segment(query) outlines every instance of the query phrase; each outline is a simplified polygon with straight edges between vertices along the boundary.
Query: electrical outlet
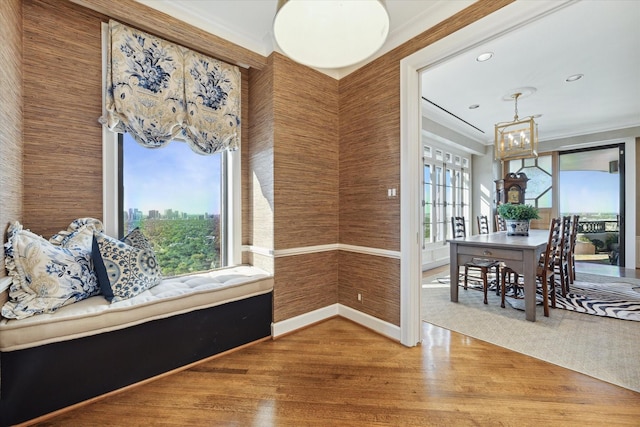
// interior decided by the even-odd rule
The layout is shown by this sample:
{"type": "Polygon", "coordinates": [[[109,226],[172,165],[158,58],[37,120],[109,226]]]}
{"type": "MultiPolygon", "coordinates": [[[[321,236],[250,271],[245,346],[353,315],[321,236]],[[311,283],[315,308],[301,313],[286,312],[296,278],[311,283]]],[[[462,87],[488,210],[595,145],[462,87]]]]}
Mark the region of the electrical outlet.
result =
{"type": "Polygon", "coordinates": [[[362,302],[362,294],[359,292],[357,295],[357,299],[361,304],[362,302]]]}

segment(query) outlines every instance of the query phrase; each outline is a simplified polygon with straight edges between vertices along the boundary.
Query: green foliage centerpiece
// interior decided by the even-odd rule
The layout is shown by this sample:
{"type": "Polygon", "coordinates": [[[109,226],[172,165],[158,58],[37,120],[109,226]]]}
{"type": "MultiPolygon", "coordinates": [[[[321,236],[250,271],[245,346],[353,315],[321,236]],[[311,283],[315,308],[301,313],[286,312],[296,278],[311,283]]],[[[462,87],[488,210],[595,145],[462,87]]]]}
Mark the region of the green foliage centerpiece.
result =
{"type": "Polygon", "coordinates": [[[523,204],[516,204],[506,203],[498,206],[497,209],[500,216],[505,220],[507,228],[507,235],[515,235],[528,236],[530,220],[540,218],[538,208],[531,205],[523,204]]]}

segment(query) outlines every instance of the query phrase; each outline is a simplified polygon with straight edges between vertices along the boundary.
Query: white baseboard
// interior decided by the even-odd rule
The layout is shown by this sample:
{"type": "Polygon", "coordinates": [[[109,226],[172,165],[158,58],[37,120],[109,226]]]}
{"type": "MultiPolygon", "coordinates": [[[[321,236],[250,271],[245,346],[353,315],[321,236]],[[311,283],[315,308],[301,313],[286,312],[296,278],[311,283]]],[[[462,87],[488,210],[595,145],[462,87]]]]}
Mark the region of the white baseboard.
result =
{"type": "Polygon", "coordinates": [[[341,316],[370,329],[382,335],[399,342],[400,340],[400,327],[384,321],[375,317],[359,311],[344,305],[338,304],[339,306],[338,314],[341,316]]]}
{"type": "Polygon", "coordinates": [[[341,304],[335,304],[319,309],[276,323],[272,323],[272,337],[275,338],[324,320],[337,316],[341,316],[374,331],[375,332],[392,339],[398,341],[400,340],[400,328],[396,326],[364,313],[341,304]]]}
{"type": "Polygon", "coordinates": [[[330,318],[338,315],[338,304],[334,304],[329,306],[306,313],[280,322],[272,323],[272,337],[275,338],[287,334],[296,330],[330,318]]]}

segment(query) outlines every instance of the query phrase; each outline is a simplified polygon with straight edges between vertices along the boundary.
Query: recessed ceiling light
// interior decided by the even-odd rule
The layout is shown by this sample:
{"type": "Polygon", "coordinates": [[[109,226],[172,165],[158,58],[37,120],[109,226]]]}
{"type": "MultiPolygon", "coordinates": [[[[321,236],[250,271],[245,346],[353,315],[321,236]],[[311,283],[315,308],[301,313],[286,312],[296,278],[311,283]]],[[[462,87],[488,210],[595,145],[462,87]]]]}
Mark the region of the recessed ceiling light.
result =
{"type": "Polygon", "coordinates": [[[566,82],[572,82],[576,81],[580,79],[585,76],[582,74],[575,74],[570,76],[565,79],[566,82]]]}
{"type": "Polygon", "coordinates": [[[487,52],[480,54],[476,59],[476,61],[480,62],[484,62],[492,58],[493,54],[493,52],[487,52]]]}
{"type": "Polygon", "coordinates": [[[480,107],[480,105],[478,104],[473,104],[468,107],[470,109],[476,109],[480,107]]]}

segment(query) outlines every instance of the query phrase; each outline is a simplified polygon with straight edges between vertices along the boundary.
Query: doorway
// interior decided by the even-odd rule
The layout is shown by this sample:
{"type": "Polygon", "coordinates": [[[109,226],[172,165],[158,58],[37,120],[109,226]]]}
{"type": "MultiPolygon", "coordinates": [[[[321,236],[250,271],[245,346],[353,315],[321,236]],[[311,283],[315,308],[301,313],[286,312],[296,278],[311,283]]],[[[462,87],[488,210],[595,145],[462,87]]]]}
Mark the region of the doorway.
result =
{"type": "Polygon", "coordinates": [[[579,215],[578,240],[576,246],[576,261],[612,265],[624,267],[625,263],[624,238],[625,187],[624,170],[624,144],[560,152],[559,159],[559,215],[579,215]]]}

